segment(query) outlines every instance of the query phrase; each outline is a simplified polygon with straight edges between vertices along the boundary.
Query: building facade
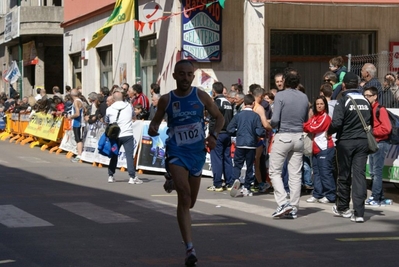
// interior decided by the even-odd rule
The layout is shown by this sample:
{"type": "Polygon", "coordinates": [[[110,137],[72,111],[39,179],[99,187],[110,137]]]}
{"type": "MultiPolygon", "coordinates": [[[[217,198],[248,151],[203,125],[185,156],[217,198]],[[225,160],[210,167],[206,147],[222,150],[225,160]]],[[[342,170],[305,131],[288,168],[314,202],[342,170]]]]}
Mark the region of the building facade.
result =
{"type": "MultiPolygon", "coordinates": [[[[221,10],[220,60],[208,62],[193,62],[197,69],[194,84],[208,91],[213,81],[222,81],[228,88],[232,83],[243,82],[245,92],[250,84],[257,83],[269,89],[273,84],[273,75],[287,67],[297,68],[301,74],[303,83],[310,99],[317,95],[323,73],[328,70],[328,62],[332,57],[341,56],[348,60],[348,55],[367,55],[391,50],[390,43],[399,41],[399,34],[394,27],[399,19],[396,15],[399,10],[398,1],[385,0],[377,3],[368,0],[358,1],[303,1],[225,0],[225,8],[221,10]]],[[[84,6],[80,1],[64,0],[63,37],[63,85],[82,86],[85,95],[93,91],[98,92],[102,86],[110,87],[127,82],[131,85],[137,82],[142,82],[145,93],[149,94],[149,85],[155,81],[161,85],[161,93],[165,93],[176,87],[172,75],[175,62],[184,56],[183,25],[186,12],[182,13],[183,5],[194,1],[162,0],[136,0],[138,7],[138,19],[143,24],[138,36],[135,37],[135,21],[115,26],[96,47],[89,50],[85,48],[93,35],[106,21],[111,14],[115,4],[114,0],[85,1],[84,6]],[[152,14],[169,17],[152,23],[146,18],[152,14]],[[151,1],[159,6],[157,10],[148,10],[148,5],[151,1]],[[134,45],[137,38],[139,46],[134,45]]],[[[379,77],[393,69],[379,68],[379,77]]],[[[196,1],[200,4],[213,1],[196,1]]]]}
{"type": "MultiPolygon", "coordinates": [[[[45,88],[48,93],[52,93],[52,87],[55,86],[62,88],[63,84],[63,30],[60,26],[63,19],[63,0],[2,0],[0,3],[0,59],[2,78],[14,60],[19,63],[19,67],[22,77],[13,85],[20,93],[23,96],[35,95],[35,88],[45,88]]],[[[2,79],[0,87],[0,92],[4,92],[8,93],[9,84],[2,79]]]]}

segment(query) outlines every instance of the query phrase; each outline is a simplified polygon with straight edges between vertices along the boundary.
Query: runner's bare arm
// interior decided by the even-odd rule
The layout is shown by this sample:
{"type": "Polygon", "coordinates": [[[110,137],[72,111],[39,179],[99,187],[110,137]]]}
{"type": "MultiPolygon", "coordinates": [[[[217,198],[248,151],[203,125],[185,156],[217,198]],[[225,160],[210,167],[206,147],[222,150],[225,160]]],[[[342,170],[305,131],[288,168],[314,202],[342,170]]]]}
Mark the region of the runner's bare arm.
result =
{"type": "Polygon", "coordinates": [[[261,119],[262,125],[266,130],[271,131],[272,129],[271,125],[270,124],[265,115],[264,108],[261,106],[257,106],[259,107],[255,110],[254,111],[259,115],[261,119]]]}
{"type": "Polygon", "coordinates": [[[169,94],[162,95],[158,102],[157,109],[157,110],[149,126],[148,133],[151,136],[155,136],[159,134],[158,132],[159,126],[163,120],[164,114],[165,114],[167,105],[169,101],[169,94]]]}

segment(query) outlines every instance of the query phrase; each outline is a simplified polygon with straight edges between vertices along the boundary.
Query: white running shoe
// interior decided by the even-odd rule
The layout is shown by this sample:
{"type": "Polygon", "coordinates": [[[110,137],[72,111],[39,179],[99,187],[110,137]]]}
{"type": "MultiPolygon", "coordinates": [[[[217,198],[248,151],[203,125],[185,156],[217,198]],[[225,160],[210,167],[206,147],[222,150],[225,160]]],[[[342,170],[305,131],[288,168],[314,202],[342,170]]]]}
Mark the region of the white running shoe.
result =
{"type": "Polygon", "coordinates": [[[108,183],[112,183],[115,182],[115,178],[114,180],[113,176],[109,176],[108,181],[108,183]]]}
{"type": "Polygon", "coordinates": [[[131,176],[128,183],[131,184],[142,184],[143,182],[144,181],[140,180],[137,176],[133,178],[131,176]]]}

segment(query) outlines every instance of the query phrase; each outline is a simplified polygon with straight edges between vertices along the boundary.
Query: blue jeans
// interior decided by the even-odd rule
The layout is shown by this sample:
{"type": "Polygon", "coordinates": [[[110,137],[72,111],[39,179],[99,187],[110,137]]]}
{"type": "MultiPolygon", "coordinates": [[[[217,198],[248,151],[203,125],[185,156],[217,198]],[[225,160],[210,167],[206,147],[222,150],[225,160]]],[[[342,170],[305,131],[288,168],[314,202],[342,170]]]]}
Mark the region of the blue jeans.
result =
{"type": "Polygon", "coordinates": [[[305,186],[313,187],[312,174],[311,164],[310,162],[310,158],[311,157],[303,155],[303,162],[302,179],[304,181],[302,181],[305,186]]]}
{"type": "Polygon", "coordinates": [[[319,199],[325,197],[331,202],[335,202],[336,198],[336,186],[333,173],[333,158],[335,154],[335,148],[333,147],[321,151],[317,154],[313,154],[313,170],[314,184],[313,197],[319,199]]]}
{"type": "Polygon", "coordinates": [[[287,158],[284,162],[282,172],[282,177],[284,188],[287,193],[290,193],[290,190],[288,182],[289,180],[288,166],[288,162],[287,158]]]}
{"type": "Polygon", "coordinates": [[[372,196],[374,200],[379,201],[383,200],[384,196],[383,197],[382,181],[382,177],[385,158],[387,154],[390,147],[389,143],[385,141],[380,141],[378,144],[379,149],[376,153],[372,154],[369,155],[369,163],[370,175],[372,179],[372,196]]]}
{"type": "MultiPolygon", "coordinates": [[[[126,136],[124,137],[120,137],[118,140],[118,148],[119,148],[123,145],[125,152],[125,153],[127,164],[128,173],[130,177],[135,178],[136,172],[135,174],[134,157],[133,153],[134,149],[134,137],[132,136],[126,136]]],[[[108,175],[111,176],[115,173],[116,165],[117,167],[118,155],[113,155],[110,160],[110,162],[108,168],[108,175]]]]}
{"type": "Polygon", "coordinates": [[[232,174],[233,167],[232,160],[230,153],[231,141],[231,136],[226,133],[220,133],[217,139],[216,146],[210,153],[212,171],[213,173],[213,185],[216,187],[222,187],[222,173],[225,180],[226,185],[232,186],[234,182],[232,174]]]}
{"type": "Polygon", "coordinates": [[[255,159],[255,149],[237,148],[236,148],[234,156],[234,164],[233,175],[234,179],[239,179],[244,162],[245,161],[247,167],[246,170],[245,180],[244,187],[250,190],[251,184],[254,180],[254,173],[252,168],[251,168],[247,166],[252,166],[253,163],[255,159]]]}

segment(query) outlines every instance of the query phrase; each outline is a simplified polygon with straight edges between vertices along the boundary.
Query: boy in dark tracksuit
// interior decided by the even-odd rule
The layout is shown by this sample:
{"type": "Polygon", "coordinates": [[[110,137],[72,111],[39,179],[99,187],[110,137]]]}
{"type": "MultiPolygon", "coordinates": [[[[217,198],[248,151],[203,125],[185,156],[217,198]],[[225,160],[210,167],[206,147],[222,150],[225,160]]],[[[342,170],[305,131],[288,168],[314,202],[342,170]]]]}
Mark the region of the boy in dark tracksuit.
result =
{"type": "Polygon", "coordinates": [[[255,100],[253,96],[249,94],[244,96],[244,109],[238,114],[233,117],[226,130],[229,134],[236,135],[236,148],[234,156],[233,178],[237,179],[235,180],[231,194],[234,197],[240,193],[244,196],[248,196],[252,195],[250,189],[251,184],[254,180],[253,165],[255,158],[255,153],[259,137],[264,136],[265,134],[265,130],[261,122],[260,116],[253,111],[254,103],[255,100]],[[241,191],[237,190],[239,186],[239,177],[245,160],[247,168],[245,178],[244,188],[241,191]]]}

